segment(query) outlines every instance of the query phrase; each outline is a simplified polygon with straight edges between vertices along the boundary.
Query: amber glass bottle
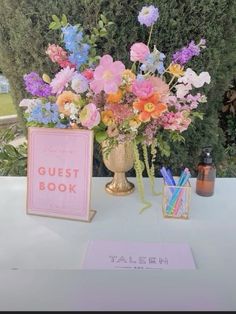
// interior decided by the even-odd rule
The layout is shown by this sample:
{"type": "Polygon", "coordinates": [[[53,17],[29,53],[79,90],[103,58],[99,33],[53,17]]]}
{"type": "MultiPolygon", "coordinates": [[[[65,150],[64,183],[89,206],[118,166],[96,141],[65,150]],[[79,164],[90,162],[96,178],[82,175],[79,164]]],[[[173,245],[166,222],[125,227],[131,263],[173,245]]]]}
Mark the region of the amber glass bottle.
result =
{"type": "Polygon", "coordinates": [[[202,151],[202,161],[198,164],[197,171],[198,172],[196,186],[196,192],[198,195],[205,196],[212,196],[214,193],[214,189],[216,173],[216,169],[213,163],[211,154],[212,150],[211,147],[204,147],[202,151]]]}

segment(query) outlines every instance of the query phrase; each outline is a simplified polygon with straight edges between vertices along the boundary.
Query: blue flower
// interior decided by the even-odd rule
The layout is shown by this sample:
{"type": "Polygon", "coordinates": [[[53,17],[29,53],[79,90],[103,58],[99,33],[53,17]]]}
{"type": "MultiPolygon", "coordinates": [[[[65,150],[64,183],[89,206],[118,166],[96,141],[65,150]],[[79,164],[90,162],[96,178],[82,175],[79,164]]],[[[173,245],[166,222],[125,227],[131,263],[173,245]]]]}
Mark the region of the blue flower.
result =
{"type": "Polygon", "coordinates": [[[148,55],[143,63],[140,68],[143,72],[147,73],[148,72],[155,73],[156,71],[160,74],[163,74],[165,70],[163,62],[164,58],[165,60],[165,55],[156,49],[155,45],[154,48],[153,52],[148,55]]]}

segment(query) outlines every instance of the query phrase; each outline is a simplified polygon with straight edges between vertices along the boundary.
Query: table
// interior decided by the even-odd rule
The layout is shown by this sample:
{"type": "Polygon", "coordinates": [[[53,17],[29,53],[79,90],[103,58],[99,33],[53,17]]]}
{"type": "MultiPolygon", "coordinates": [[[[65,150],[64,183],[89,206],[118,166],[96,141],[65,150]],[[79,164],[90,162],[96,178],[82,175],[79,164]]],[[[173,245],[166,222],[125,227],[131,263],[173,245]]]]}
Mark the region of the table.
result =
{"type": "MultiPolygon", "coordinates": [[[[161,212],[161,197],[152,197],[148,190],[148,182],[145,178],[146,197],[152,201],[153,206],[141,215],[138,212],[141,205],[139,201],[137,191],[129,196],[121,197],[110,196],[103,190],[108,178],[93,178],[92,191],[92,207],[98,211],[91,223],[28,215],[25,210],[26,194],[26,177],[0,177],[0,310],[33,311],[77,311],[126,310],[130,311],[173,310],[236,310],[236,273],[235,269],[236,261],[236,178],[217,178],[214,197],[200,197],[195,192],[195,178],[191,179],[192,189],[190,220],[164,219],[161,212]],[[93,239],[139,241],[169,243],[189,243],[197,266],[197,270],[106,270],[80,270],[80,264],[88,242],[93,239]]],[[[160,178],[156,178],[156,189],[160,190],[162,182],[160,178]]],[[[135,178],[129,179],[135,183],[135,178]]]]}

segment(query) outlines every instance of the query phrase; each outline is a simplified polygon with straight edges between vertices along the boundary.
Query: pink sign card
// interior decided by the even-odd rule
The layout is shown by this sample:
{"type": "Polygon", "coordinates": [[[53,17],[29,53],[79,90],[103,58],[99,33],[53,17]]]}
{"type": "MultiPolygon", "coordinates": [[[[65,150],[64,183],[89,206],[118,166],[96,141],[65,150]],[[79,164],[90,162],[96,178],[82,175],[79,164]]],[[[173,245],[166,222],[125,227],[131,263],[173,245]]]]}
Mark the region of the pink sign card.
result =
{"type": "Polygon", "coordinates": [[[33,214],[86,221],[90,221],[96,212],[90,209],[90,196],[92,173],[93,139],[93,132],[88,130],[42,128],[30,127],[28,135],[28,152],[27,197],[27,214],[33,214]]]}
{"type": "Polygon", "coordinates": [[[191,249],[188,244],[182,243],[156,243],[136,242],[114,241],[93,240],[89,242],[82,267],[84,269],[99,269],[108,270],[129,269],[127,270],[136,269],[142,270],[155,269],[160,269],[169,270],[173,269],[192,270],[196,268],[192,254],[191,249]]]}

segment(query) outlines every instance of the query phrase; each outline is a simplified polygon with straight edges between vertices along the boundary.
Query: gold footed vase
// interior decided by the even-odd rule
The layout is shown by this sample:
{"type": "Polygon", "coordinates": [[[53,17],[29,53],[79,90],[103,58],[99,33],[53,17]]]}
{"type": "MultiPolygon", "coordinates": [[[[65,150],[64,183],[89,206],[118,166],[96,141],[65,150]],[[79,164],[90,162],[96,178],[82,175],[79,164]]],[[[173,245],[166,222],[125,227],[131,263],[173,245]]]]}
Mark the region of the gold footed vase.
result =
{"type": "MultiPolygon", "coordinates": [[[[122,196],[128,195],[134,191],[134,184],[128,181],[126,177],[126,172],[130,170],[133,167],[134,161],[132,142],[125,142],[120,144],[119,144],[111,150],[111,152],[107,155],[103,154],[103,160],[105,165],[110,171],[114,172],[114,175],[112,181],[106,184],[105,189],[107,192],[113,195],[122,196]]],[[[107,144],[105,140],[102,144],[102,149],[106,148],[107,144]]]]}

